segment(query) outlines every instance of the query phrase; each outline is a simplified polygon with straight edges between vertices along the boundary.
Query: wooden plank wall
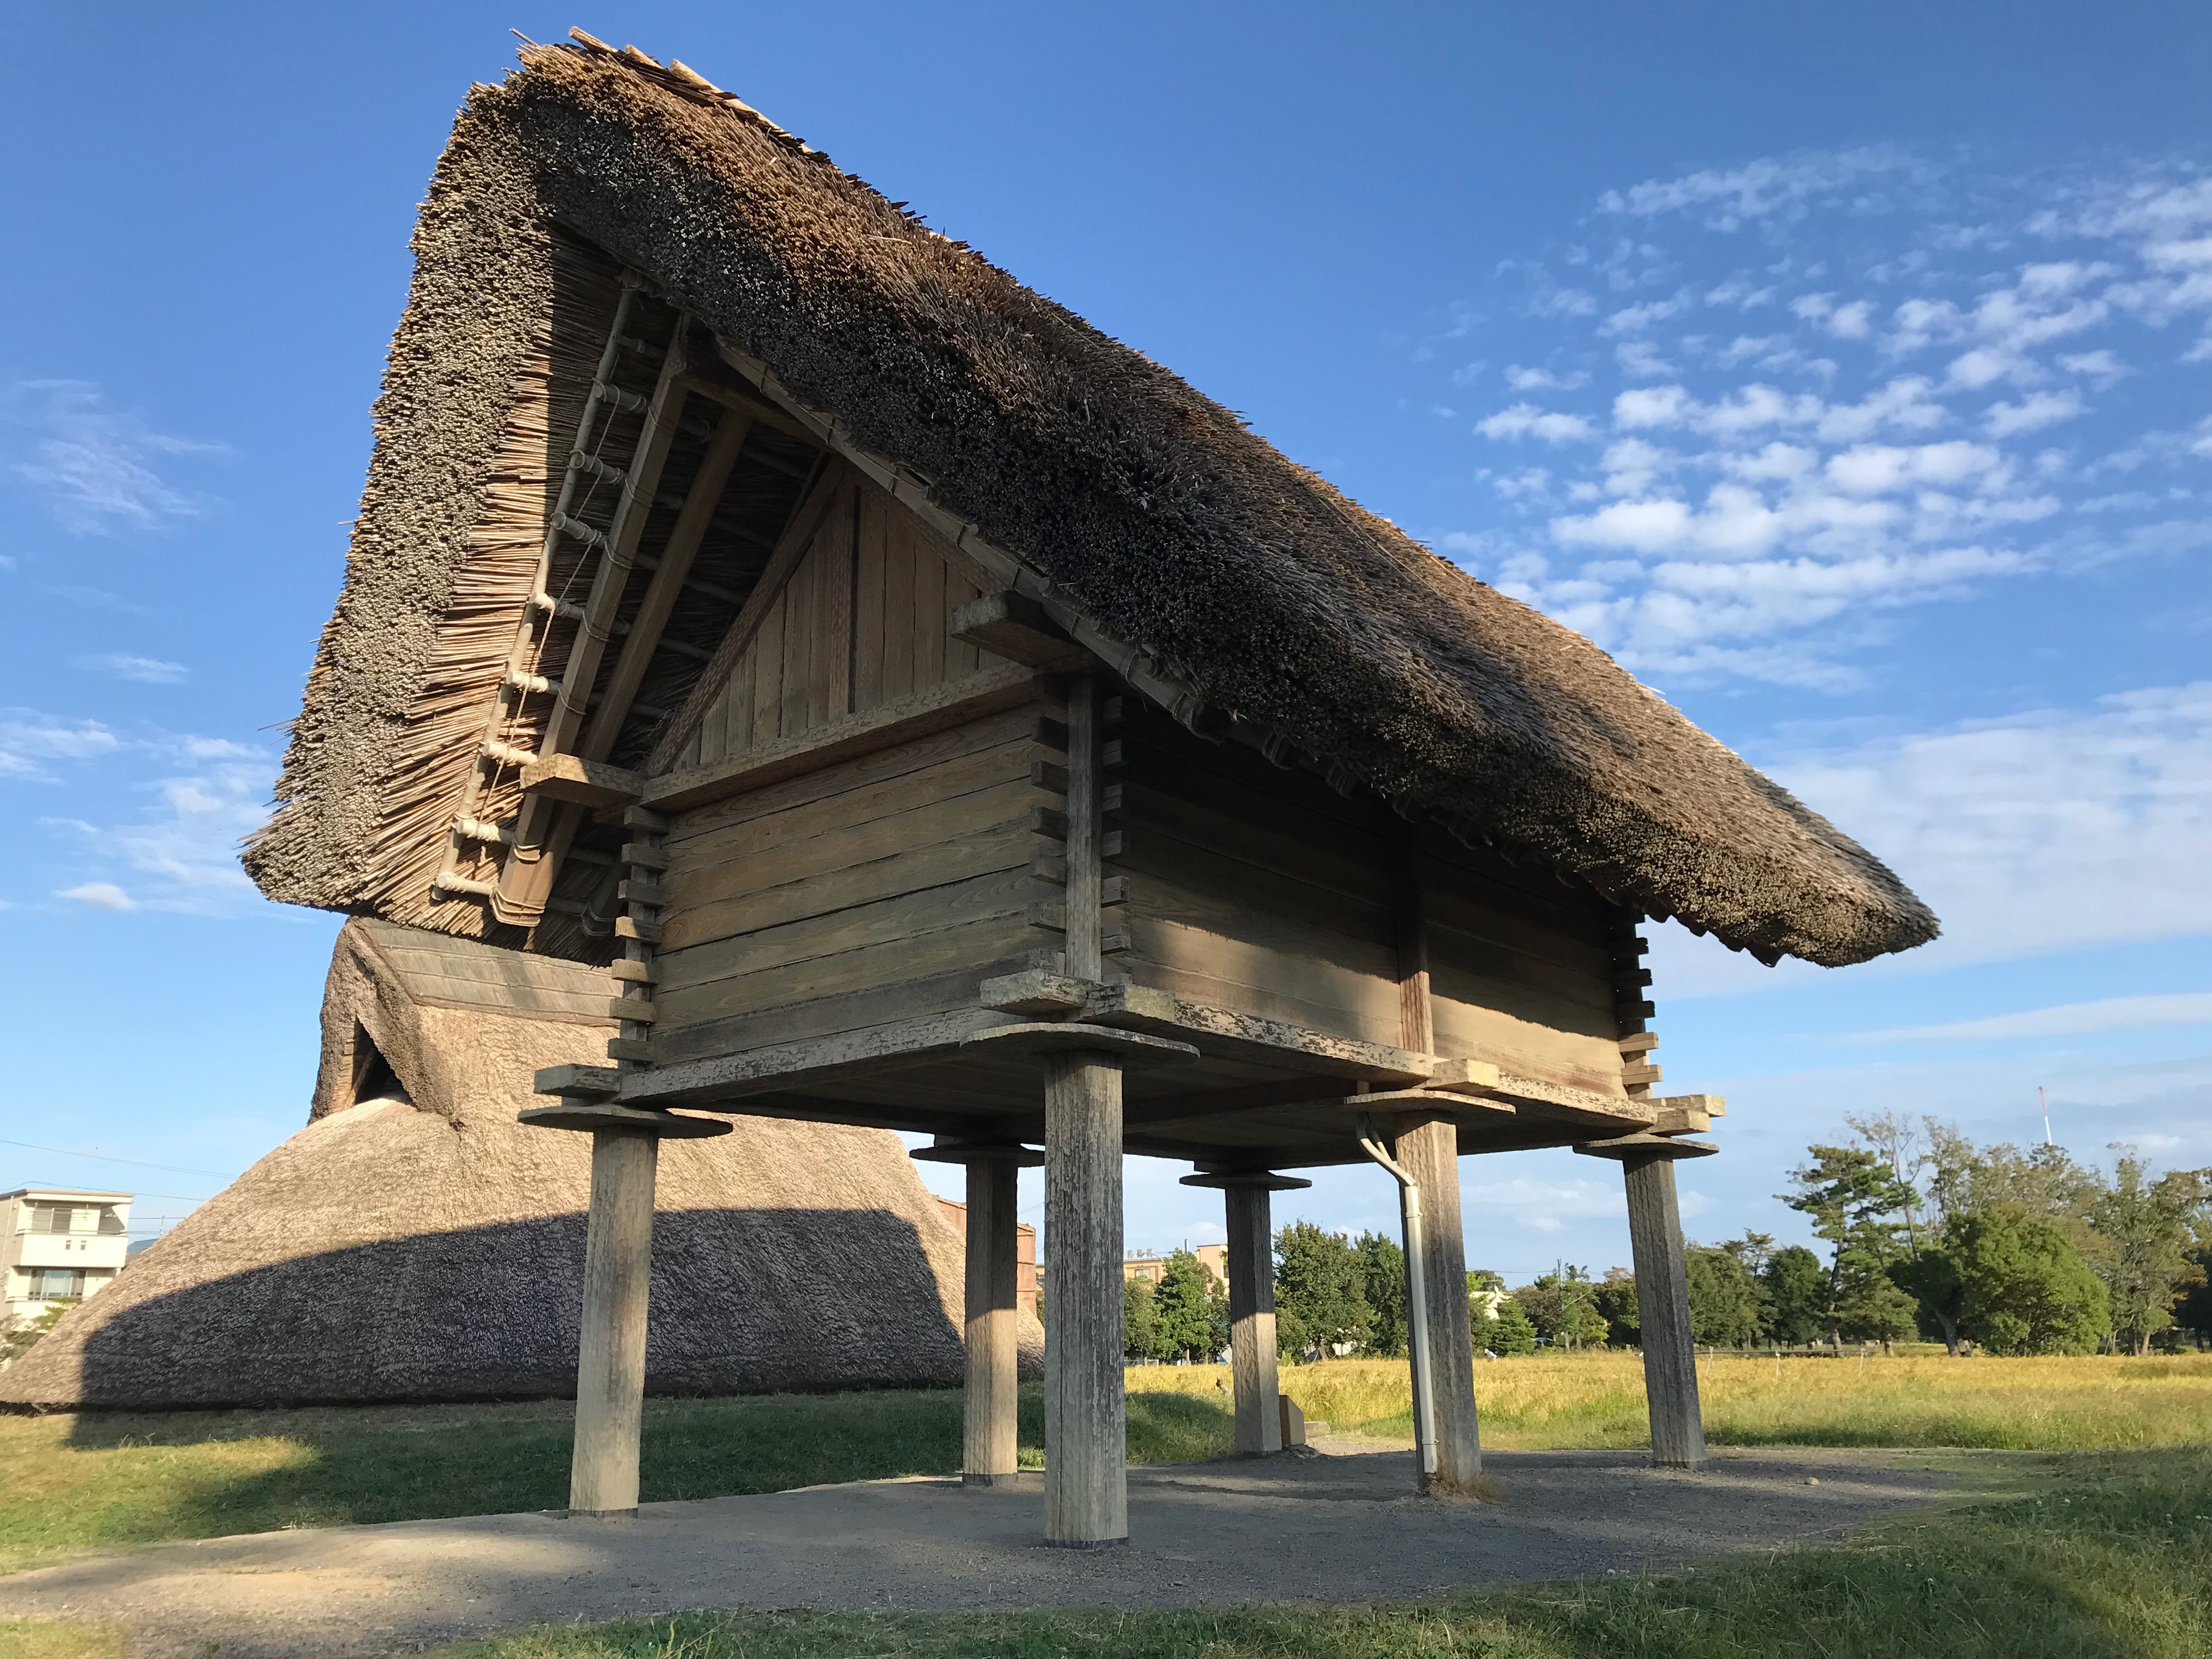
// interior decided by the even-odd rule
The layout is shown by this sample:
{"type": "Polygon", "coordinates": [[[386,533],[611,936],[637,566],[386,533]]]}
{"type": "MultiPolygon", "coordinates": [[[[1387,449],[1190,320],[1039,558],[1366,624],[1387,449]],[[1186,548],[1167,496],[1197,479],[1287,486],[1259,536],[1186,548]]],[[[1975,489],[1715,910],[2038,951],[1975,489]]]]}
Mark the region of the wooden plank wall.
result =
{"type": "Polygon", "coordinates": [[[670,902],[661,950],[656,1054],[667,1062],[811,1037],[975,1006],[981,978],[1037,964],[1030,953],[1058,946],[1060,936],[1032,925],[1030,906],[1059,892],[1032,878],[1031,807],[1063,803],[1031,781],[1031,762],[1054,757],[1033,739],[1041,708],[994,715],[702,807],[676,818],[668,838],[670,902]]]}
{"type": "Polygon", "coordinates": [[[949,635],[951,611],[981,594],[981,572],[915,517],[866,480],[858,480],[828,512],[806,556],[796,566],[678,763],[679,769],[715,763],[995,665],[1000,660],[949,635]]]}
{"type": "MultiPolygon", "coordinates": [[[[1126,853],[1112,867],[1127,877],[1128,949],[1109,958],[1109,970],[1195,1000],[1364,1040],[1395,1044],[1401,1041],[1389,869],[1390,839],[1405,830],[1380,804],[1347,799],[1309,774],[1275,767],[1241,745],[1205,743],[1158,711],[1133,708],[1123,736],[1126,853]]],[[[1427,916],[1437,1046],[1441,1054],[1482,1058],[1516,1073],[1608,1093],[1622,1092],[1602,902],[1466,848],[1439,833],[1421,832],[1415,842],[1427,916]]]]}

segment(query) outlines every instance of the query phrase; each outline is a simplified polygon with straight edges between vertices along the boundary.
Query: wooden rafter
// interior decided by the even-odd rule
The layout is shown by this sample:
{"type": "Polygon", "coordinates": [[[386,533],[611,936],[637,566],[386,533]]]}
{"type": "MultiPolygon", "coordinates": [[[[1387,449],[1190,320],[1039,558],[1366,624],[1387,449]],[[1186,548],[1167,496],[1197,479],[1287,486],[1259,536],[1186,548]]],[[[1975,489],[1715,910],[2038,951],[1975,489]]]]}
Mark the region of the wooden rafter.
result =
{"type": "MultiPolygon", "coordinates": [[[[654,391],[643,412],[643,423],[608,532],[591,540],[598,558],[572,647],[538,750],[538,757],[574,750],[606,646],[616,635],[617,614],[653,507],[686,394],[683,382],[689,314],[679,313],[654,391]]],[[[580,821],[579,809],[541,796],[526,796],[490,904],[495,919],[511,925],[532,927],[542,918],[562,859],[580,821]]]]}

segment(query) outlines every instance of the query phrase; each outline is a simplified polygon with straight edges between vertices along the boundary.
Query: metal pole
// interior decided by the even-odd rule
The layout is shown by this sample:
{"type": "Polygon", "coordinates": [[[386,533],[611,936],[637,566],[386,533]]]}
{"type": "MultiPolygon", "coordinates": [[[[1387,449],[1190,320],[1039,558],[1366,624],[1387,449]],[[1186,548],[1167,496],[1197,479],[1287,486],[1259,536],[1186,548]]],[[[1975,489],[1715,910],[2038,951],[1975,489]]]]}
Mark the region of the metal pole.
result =
{"type": "Polygon", "coordinates": [[[1382,1150],[1370,1118],[1364,1113],[1359,1119],[1359,1142],[1369,1156],[1396,1180],[1401,1186],[1408,1281],[1410,1362],[1413,1385],[1415,1427],[1420,1468],[1425,1481],[1437,1473],[1437,1462],[1424,1260],[1425,1253],[1419,1188],[1411,1174],[1382,1150]]]}

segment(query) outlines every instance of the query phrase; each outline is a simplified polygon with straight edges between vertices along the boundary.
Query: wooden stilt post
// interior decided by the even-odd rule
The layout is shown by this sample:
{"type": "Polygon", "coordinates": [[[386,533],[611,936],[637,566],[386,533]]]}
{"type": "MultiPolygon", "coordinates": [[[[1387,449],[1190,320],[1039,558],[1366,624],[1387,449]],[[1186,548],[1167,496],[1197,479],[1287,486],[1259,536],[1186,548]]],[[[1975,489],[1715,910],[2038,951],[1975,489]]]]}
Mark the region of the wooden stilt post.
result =
{"type": "Polygon", "coordinates": [[[1011,1158],[970,1160],[966,1170],[965,1368],[963,1406],[963,1481],[969,1486],[988,1486],[1013,1481],[1018,1468],[1017,1236],[1018,1165],[1011,1158]]]}
{"type": "MultiPolygon", "coordinates": [[[[1103,1047],[1053,1054],[1046,1060],[1047,1542],[1082,1548],[1125,1540],[1127,1532],[1121,1278],[1123,1099],[1121,1058],[1103,1047]]],[[[1097,981],[1103,973],[1103,791],[1099,698],[1093,677],[1076,674],[1067,681],[1066,723],[1068,739],[1065,911],[1065,969],[1072,978],[1097,981]]]]}
{"type": "Polygon", "coordinates": [[[1042,1164],[1042,1155],[1017,1143],[975,1141],[940,1136],[936,1145],[911,1152],[916,1159],[966,1165],[963,1440],[963,1479],[970,1486],[1010,1484],[1018,1474],[1018,1170],[1042,1164]]]}
{"type": "Polygon", "coordinates": [[[1184,1176],[1182,1185],[1222,1188],[1225,1206],[1236,1452],[1240,1456],[1266,1455],[1282,1449],[1272,1249],[1271,1192],[1310,1187],[1310,1181],[1261,1171],[1226,1171],[1184,1176]]]}
{"type": "Polygon", "coordinates": [[[634,1519],[639,1502],[639,1462],[658,1137],[623,1127],[593,1131],[592,1179],[569,1510],[574,1518],[634,1519]]]}
{"type": "Polygon", "coordinates": [[[1463,1496],[1475,1490],[1481,1468],[1478,1419],[1473,1388],[1472,1334],[1468,1298],[1458,1171],[1457,1128],[1449,1119],[1437,1119],[1398,1128],[1393,1154],[1419,1185],[1423,1218],[1424,1290],[1428,1316],[1429,1376],[1436,1439],[1436,1468],[1425,1482],[1425,1491],[1435,1496],[1463,1496]]]}
{"type": "Polygon", "coordinates": [[[1652,1462],[1659,1467],[1698,1468],[1706,1462],[1693,1341],[1687,1303],[1685,1253],[1672,1156],[1662,1152],[1623,1159],[1623,1163],[1647,1394],[1652,1462]]]}
{"type": "Polygon", "coordinates": [[[1127,1540],[1127,1536],[1122,1300],[1122,1077],[1117,1055],[1076,1050],[1048,1057],[1046,1098],[1046,1221],[1047,1340],[1045,1402],[1047,1542],[1085,1548],[1127,1540]]]}
{"type": "Polygon", "coordinates": [[[1705,1460],[1693,1340],[1687,1300],[1686,1263],[1673,1164],[1681,1158],[1713,1155],[1718,1149],[1709,1144],[1675,1139],[1671,1133],[1645,1133],[1576,1146],[1577,1152],[1615,1159],[1623,1166],[1646,1387],[1652,1462],[1657,1467],[1698,1468],[1705,1460]]]}

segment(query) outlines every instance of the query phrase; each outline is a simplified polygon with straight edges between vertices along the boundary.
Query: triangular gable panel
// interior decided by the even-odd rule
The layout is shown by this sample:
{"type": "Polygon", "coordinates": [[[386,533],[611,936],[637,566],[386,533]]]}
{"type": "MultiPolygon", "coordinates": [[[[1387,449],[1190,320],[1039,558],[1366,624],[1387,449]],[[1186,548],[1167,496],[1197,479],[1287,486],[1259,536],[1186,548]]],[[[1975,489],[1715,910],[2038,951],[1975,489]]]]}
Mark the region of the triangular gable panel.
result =
{"type": "Polygon", "coordinates": [[[915,515],[866,480],[856,479],[827,512],[808,551],[764,606],[750,605],[736,626],[753,630],[724,686],[674,764],[678,769],[726,761],[998,665],[1002,660],[951,635],[951,611],[984,592],[986,576],[915,515]]]}

